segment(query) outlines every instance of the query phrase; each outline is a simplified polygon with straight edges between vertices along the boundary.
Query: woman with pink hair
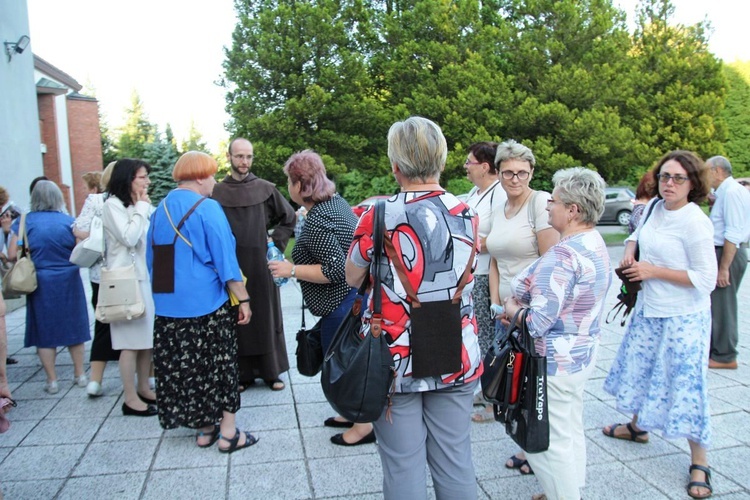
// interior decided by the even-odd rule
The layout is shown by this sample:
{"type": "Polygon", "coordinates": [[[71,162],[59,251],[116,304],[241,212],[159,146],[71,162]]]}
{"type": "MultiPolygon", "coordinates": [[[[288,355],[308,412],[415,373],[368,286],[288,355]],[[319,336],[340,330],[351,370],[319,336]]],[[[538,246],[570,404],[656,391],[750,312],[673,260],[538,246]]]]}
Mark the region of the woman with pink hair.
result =
{"type": "MultiPolygon", "coordinates": [[[[334,183],[327,178],[325,166],[320,156],[312,150],[305,150],[294,154],[287,161],[283,169],[288,177],[288,188],[291,200],[307,209],[306,221],[296,242],[292,254],[294,263],[273,261],[268,263],[273,277],[296,278],[300,283],[304,299],[312,314],[321,317],[321,335],[323,351],[326,352],[338,327],[352,307],[357,291],[347,284],[345,273],[346,256],[352,241],[357,219],[348,203],[336,193],[334,183]]],[[[331,441],[336,445],[351,446],[375,442],[375,437],[371,424],[355,424],[337,417],[331,417],[324,422],[324,426],[349,429],[345,432],[332,436],[331,441]]]]}

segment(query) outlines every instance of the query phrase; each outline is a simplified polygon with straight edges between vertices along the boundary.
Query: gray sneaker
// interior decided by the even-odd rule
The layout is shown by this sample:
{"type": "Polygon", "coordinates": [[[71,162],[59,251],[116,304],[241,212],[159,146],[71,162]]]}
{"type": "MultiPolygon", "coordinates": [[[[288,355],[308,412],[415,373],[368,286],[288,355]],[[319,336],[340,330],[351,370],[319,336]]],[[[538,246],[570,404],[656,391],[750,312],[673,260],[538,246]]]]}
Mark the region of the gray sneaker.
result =
{"type": "Polygon", "coordinates": [[[44,391],[50,394],[56,394],[59,392],[59,388],[57,380],[52,380],[54,381],[46,382],[44,387],[44,391]]]}
{"type": "Polygon", "coordinates": [[[88,381],[88,377],[84,374],[80,375],[82,376],[76,377],[75,376],[73,383],[79,387],[83,388],[87,387],[88,381]]]}

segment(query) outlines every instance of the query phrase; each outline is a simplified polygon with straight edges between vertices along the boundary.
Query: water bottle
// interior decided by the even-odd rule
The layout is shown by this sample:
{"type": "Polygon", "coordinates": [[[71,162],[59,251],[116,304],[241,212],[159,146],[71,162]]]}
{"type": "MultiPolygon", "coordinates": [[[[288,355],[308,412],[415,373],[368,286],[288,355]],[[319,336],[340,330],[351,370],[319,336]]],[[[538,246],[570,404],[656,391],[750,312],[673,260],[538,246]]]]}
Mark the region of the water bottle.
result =
{"type": "MultiPolygon", "coordinates": [[[[273,242],[267,242],[267,259],[269,262],[274,261],[279,261],[284,262],[285,258],[282,252],[277,248],[273,242]]],[[[280,287],[288,282],[288,278],[278,277],[274,279],[275,284],[280,287]]]]}

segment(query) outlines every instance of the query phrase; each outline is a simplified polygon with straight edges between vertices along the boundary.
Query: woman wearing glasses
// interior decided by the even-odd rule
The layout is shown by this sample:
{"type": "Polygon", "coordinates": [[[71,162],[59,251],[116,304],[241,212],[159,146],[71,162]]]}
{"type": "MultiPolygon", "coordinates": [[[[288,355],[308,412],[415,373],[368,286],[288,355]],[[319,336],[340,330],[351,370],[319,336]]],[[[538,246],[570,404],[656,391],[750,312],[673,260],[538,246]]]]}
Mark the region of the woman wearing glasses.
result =
{"type": "MultiPolygon", "coordinates": [[[[549,224],[546,206],[551,194],[545,192],[532,190],[529,185],[533,176],[535,161],[534,153],[527,147],[513,140],[509,140],[498,145],[495,160],[502,186],[507,195],[507,201],[502,209],[494,213],[486,245],[491,258],[489,279],[493,313],[499,320],[502,309],[501,305],[511,294],[511,279],[533,262],[559,241],[559,233],[549,224]]],[[[518,468],[523,475],[533,473],[522,452],[509,458],[505,466],[509,468],[518,468]]],[[[483,421],[493,415],[485,412],[484,419],[474,415],[474,421],[483,421]]],[[[502,328],[498,320],[497,327],[502,328]]]]}
{"type": "Polygon", "coordinates": [[[621,264],[630,280],[643,282],[633,315],[604,386],[605,390],[616,397],[618,411],[633,413],[632,422],[607,426],[602,431],[609,437],[647,444],[650,431],[659,430],[665,438],[687,438],[691,452],[690,480],[686,490],[692,498],[708,498],[712,493],[706,450],[711,440],[707,376],[709,347],[711,335],[710,295],[716,283],[717,265],[713,245],[713,226],[698,204],[707,196],[710,185],[704,163],[690,151],[673,151],[662,158],[653,170],[657,183],[652,190],[656,198],[651,201],[640,225],[628,239],[621,264]],[[634,259],[636,240],[640,251],[640,262],[634,259]]]}

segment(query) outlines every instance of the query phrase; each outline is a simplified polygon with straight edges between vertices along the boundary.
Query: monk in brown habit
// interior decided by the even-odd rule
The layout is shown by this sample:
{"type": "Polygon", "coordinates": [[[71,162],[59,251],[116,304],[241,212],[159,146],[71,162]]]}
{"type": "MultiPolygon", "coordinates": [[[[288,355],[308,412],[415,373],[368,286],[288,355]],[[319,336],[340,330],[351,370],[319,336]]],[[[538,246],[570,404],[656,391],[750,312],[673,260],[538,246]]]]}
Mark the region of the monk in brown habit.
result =
{"type": "Polygon", "coordinates": [[[293,208],[272,183],[259,178],[250,172],[253,160],[253,145],[245,138],[236,138],[230,142],[227,157],[231,167],[231,173],[215,186],[212,197],[222,205],[236,239],[236,253],[242,272],[247,278],[247,286],[253,317],[248,325],[237,325],[238,339],[238,360],[240,372],[240,391],[253,384],[256,378],[261,378],[273,390],[282,390],[285,386],[278,376],[289,369],[284,333],[279,291],[267,267],[266,257],[268,230],[273,229],[272,237],[276,246],[283,252],[294,230],[296,216],[293,208]]]}

